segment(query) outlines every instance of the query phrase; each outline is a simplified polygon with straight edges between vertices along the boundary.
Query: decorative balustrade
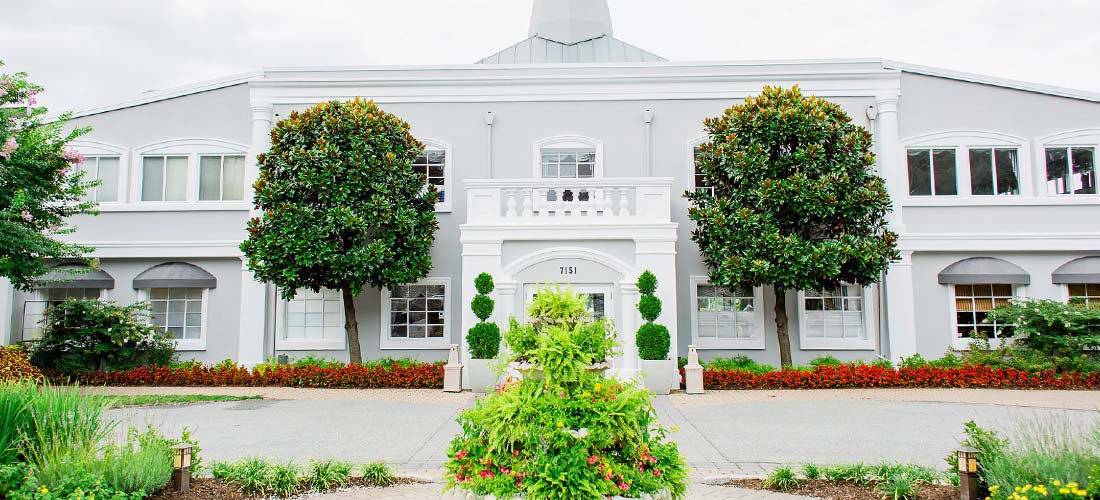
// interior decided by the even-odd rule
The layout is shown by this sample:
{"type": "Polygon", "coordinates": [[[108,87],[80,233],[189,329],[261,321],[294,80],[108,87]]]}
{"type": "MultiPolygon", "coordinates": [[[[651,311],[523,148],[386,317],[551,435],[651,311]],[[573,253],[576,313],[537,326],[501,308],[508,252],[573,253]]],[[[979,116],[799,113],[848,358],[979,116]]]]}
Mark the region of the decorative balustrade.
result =
{"type": "Polygon", "coordinates": [[[582,219],[586,222],[670,222],[671,178],[599,178],[595,179],[513,179],[467,180],[467,223],[573,223],[582,219]]]}

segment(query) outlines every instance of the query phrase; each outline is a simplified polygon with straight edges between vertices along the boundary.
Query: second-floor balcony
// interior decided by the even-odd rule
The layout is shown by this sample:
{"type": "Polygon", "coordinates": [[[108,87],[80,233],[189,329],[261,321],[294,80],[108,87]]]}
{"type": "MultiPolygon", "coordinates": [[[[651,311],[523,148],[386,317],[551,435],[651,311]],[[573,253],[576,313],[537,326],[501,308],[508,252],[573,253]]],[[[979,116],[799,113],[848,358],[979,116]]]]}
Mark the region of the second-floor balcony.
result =
{"type": "Polygon", "coordinates": [[[559,179],[489,179],[465,181],[467,204],[467,224],[539,224],[646,224],[671,222],[671,194],[672,178],[610,178],[559,179]]]}

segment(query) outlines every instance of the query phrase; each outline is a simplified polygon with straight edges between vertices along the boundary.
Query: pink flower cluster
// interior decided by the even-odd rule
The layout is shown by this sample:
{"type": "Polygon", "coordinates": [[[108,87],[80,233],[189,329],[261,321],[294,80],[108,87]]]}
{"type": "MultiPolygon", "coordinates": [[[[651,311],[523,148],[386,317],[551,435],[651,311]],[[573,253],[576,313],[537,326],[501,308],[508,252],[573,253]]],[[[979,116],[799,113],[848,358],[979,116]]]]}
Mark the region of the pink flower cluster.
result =
{"type": "Polygon", "coordinates": [[[5,97],[8,93],[8,88],[10,85],[10,81],[6,79],[0,81],[0,97],[5,97]]]}
{"type": "Polygon", "coordinates": [[[80,164],[85,161],[85,157],[80,153],[74,150],[69,149],[69,150],[64,151],[62,155],[63,159],[70,163],[76,164],[80,164]]]}
{"type": "Polygon", "coordinates": [[[13,137],[8,139],[0,148],[0,157],[7,159],[9,159],[11,155],[19,146],[13,137]]]}

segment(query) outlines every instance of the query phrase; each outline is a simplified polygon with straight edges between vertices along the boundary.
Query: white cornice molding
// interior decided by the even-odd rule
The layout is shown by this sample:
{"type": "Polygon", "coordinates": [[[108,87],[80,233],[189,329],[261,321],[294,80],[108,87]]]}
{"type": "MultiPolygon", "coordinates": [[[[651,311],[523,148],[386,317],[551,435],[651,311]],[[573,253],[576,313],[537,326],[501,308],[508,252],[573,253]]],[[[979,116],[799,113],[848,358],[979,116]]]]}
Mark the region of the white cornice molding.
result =
{"type": "Polygon", "coordinates": [[[220,78],[198,82],[157,91],[150,91],[137,98],[113,104],[90,108],[73,112],[72,118],[78,118],[170,99],[203,92],[247,83],[252,80],[263,76],[262,70],[245,73],[235,74],[220,78]]]}
{"type": "Polygon", "coordinates": [[[1095,102],[1100,102],[1100,93],[1023,81],[995,77],[940,68],[919,65],[890,60],[883,60],[883,67],[887,69],[894,69],[904,72],[994,86],[1023,91],[1095,102]]]}
{"type": "Polygon", "coordinates": [[[933,252],[991,252],[1036,251],[1062,252],[1067,251],[1093,251],[1100,246],[1100,233],[1090,232],[1078,233],[990,233],[984,234],[962,233],[940,233],[906,234],[899,237],[899,248],[908,251],[933,252]]]}
{"type": "Polygon", "coordinates": [[[241,240],[167,241],[143,241],[128,240],[124,241],[80,241],[75,243],[96,248],[89,256],[100,258],[190,258],[213,257],[240,258],[243,254],[240,249],[241,240]]]}

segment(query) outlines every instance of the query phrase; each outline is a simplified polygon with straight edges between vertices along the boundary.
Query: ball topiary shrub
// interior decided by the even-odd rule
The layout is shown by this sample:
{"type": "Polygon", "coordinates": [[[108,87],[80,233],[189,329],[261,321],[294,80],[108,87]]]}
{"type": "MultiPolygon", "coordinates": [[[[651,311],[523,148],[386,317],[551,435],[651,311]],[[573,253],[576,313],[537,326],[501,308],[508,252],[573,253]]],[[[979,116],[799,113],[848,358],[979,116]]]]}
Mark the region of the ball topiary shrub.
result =
{"type": "Polygon", "coordinates": [[[480,322],[472,327],[467,333],[467,341],[472,359],[491,359],[498,356],[501,339],[501,333],[498,325],[487,322],[494,310],[495,303],[487,294],[492,292],[494,285],[491,275],[482,272],[475,279],[475,287],[479,293],[471,301],[471,309],[480,322]]]}
{"type": "Polygon", "coordinates": [[[644,360],[667,360],[670,348],[670,335],[667,328],[653,323],[660,315],[662,308],[662,304],[659,298],[654,295],[657,288],[657,278],[648,270],[640,275],[636,283],[641,296],[637,305],[637,309],[646,323],[640,326],[637,332],[635,343],[639,351],[639,357],[644,360]]]}

